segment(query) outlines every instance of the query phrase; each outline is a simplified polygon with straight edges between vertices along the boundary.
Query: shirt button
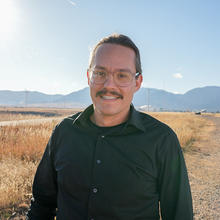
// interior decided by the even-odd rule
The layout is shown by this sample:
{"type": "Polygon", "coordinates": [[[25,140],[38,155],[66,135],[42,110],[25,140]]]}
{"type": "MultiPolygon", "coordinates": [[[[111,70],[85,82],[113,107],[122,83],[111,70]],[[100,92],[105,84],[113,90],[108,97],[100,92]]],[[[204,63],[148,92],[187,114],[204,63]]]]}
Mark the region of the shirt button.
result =
{"type": "Polygon", "coordinates": [[[102,134],[101,138],[105,138],[104,134],[103,136],[102,134]]]}
{"type": "Polygon", "coordinates": [[[97,193],[98,189],[97,191],[97,188],[93,188],[93,192],[96,193],[97,193]]]}
{"type": "Polygon", "coordinates": [[[96,161],[98,165],[99,164],[101,163],[101,160],[98,160],[96,161]]]}

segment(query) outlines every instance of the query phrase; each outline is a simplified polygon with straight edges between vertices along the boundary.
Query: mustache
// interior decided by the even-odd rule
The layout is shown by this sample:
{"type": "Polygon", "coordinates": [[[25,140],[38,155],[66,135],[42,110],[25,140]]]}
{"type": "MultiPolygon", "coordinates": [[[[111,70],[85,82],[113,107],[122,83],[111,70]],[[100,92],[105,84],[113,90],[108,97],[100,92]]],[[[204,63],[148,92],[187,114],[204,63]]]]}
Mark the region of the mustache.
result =
{"type": "Polygon", "coordinates": [[[107,89],[103,89],[101,90],[96,93],[96,97],[103,95],[106,95],[107,93],[118,96],[119,98],[123,99],[123,96],[117,92],[113,91],[108,91],[107,89]]]}

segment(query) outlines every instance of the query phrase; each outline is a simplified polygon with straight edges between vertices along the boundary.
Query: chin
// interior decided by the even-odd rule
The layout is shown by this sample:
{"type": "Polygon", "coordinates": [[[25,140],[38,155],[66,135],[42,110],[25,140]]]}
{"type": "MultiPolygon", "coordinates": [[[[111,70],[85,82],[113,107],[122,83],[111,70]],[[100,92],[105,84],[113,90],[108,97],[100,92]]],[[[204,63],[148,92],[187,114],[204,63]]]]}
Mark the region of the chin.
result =
{"type": "Polygon", "coordinates": [[[100,107],[99,111],[102,115],[111,116],[115,115],[121,111],[114,106],[110,107],[112,106],[107,106],[109,107],[101,108],[100,107]]]}

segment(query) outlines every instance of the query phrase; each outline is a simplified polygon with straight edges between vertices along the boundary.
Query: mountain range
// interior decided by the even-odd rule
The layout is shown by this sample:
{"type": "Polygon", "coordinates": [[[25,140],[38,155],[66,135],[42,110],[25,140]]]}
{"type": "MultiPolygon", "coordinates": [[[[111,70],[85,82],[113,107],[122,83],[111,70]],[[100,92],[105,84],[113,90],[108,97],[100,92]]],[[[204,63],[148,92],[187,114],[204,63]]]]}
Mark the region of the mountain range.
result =
{"type": "MultiPolygon", "coordinates": [[[[166,110],[173,111],[197,111],[202,109],[206,109],[207,111],[212,112],[220,111],[220,86],[208,86],[206,87],[196,88],[189,91],[183,94],[176,94],[163,90],[151,88],[142,88],[134,94],[133,104],[137,107],[144,106],[149,109],[152,110],[162,111],[166,110]]],[[[0,90],[0,105],[3,106],[45,107],[59,107],[64,108],[81,107],[85,107],[91,104],[91,99],[89,93],[89,89],[87,86],[86,88],[76,91],[66,95],[62,95],[58,94],[54,95],[50,95],[39,92],[33,91],[20,91],[0,90]]]]}

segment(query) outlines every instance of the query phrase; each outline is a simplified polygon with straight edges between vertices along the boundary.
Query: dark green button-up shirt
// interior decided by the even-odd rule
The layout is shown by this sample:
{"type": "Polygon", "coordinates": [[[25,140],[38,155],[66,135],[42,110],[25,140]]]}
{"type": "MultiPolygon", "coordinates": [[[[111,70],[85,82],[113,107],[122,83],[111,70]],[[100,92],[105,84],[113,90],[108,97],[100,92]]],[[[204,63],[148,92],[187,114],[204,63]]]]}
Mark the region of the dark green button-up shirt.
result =
{"type": "Polygon", "coordinates": [[[45,152],[37,170],[33,186],[33,200],[28,215],[30,220],[47,220],[52,219],[56,212],[57,220],[84,220],[88,219],[93,220],[159,220],[159,203],[163,220],[192,220],[192,202],[188,178],[182,151],[175,133],[166,125],[146,114],[136,111],[132,105],[130,111],[130,116],[127,122],[117,126],[100,128],[92,123],[89,118],[93,111],[92,105],[82,112],[65,119],[55,128],[47,146],[45,152]]]}

